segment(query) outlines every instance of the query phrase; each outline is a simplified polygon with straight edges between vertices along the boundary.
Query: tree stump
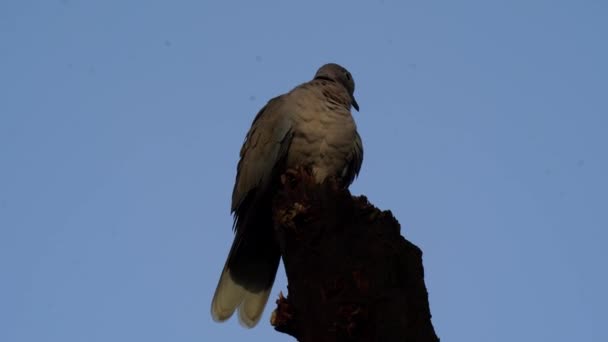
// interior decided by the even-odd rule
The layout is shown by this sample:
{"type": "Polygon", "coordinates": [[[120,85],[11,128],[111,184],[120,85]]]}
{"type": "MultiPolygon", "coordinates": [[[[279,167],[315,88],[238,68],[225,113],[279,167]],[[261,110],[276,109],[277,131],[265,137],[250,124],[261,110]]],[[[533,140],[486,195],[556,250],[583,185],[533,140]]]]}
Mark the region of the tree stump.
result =
{"type": "Polygon", "coordinates": [[[273,216],[275,235],[280,246],[288,280],[288,298],[280,295],[271,322],[277,331],[287,333],[302,342],[345,341],[374,341],[383,342],[400,341],[432,342],[439,341],[432,326],[427,291],[425,285],[421,250],[401,236],[400,225],[390,211],[381,211],[369,203],[365,196],[353,197],[347,189],[341,188],[335,180],[329,180],[322,184],[316,184],[308,171],[299,170],[282,176],[282,187],[273,200],[273,216]]]}

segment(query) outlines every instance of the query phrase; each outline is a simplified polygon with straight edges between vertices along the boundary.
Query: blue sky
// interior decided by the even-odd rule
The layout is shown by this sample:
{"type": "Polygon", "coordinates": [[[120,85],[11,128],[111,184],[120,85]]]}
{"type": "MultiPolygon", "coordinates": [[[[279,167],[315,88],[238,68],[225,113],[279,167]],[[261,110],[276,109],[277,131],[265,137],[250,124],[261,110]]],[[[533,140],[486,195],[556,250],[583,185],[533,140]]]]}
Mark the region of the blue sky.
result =
{"type": "Polygon", "coordinates": [[[0,6],[0,341],[191,341],[238,340],[290,341],[290,337],[274,332],[267,322],[279,291],[286,291],[285,275],[280,271],[262,322],[252,330],[242,329],[234,319],[224,324],[213,323],[209,314],[210,299],[232,240],[229,204],[239,149],[254,114],[271,98],[310,78],[321,64],[338,61],[354,74],[361,113],[354,113],[366,151],[360,177],[351,188],[354,194],[366,194],[379,208],[392,210],[401,223],[403,235],[422,248],[434,326],[444,341],[607,341],[607,313],[608,143],[608,49],[606,43],[608,4],[600,1],[261,1],[257,2],[149,1],[1,1],[0,6]]]}

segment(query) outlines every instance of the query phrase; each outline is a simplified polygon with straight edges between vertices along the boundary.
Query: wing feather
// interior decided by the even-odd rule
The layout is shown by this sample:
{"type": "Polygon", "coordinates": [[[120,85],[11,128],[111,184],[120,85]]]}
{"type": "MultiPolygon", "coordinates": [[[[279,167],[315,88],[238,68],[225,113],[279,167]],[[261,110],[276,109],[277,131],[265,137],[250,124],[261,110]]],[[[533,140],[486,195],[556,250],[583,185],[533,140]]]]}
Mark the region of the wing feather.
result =
{"type": "Polygon", "coordinates": [[[363,154],[364,154],[362,141],[358,132],[355,132],[355,138],[350,156],[350,157],[343,172],[343,178],[345,187],[346,186],[350,185],[358,175],[362,165],[363,159],[363,154]]]}
{"type": "Polygon", "coordinates": [[[272,177],[276,167],[287,153],[292,137],[292,125],[288,114],[283,111],[283,95],[271,100],[258,112],[246,137],[240,153],[240,160],[237,167],[237,174],[232,196],[232,212],[238,213],[238,209],[249,194],[260,188],[264,188],[272,177]]]}

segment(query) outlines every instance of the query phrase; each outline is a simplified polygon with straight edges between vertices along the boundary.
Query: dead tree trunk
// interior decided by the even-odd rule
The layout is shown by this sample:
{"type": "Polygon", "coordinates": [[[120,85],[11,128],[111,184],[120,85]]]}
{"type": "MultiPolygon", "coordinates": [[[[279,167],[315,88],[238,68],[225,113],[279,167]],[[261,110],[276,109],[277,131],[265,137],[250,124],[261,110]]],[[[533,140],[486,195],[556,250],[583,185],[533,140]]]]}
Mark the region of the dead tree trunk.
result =
{"type": "Polygon", "coordinates": [[[383,342],[400,341],[432,342],[439,341],[432,325],[420,249],[401,236],[399,224],[389,211],[380,211],[368,202],[364,196],[352,197],[349,191],[341,189],[332,181],[318,186],[306,172],[299,172],[293,176],[283,176],[282,189],[274,199],[273,214],[276,236],[279,242],[288,280],[288,298],[280,297],[271,321],[276,330],[289,334],[302,342],[345,341],[374,341],[383,342]]]}

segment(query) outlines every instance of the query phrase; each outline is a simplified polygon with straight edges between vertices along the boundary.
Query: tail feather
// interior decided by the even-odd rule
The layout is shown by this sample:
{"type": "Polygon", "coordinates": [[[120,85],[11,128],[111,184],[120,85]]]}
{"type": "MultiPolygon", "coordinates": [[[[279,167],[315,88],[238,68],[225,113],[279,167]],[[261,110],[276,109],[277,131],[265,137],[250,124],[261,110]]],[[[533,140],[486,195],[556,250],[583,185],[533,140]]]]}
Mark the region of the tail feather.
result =
{"type": "Polygon", "coordinates": [[[237,284],[231,277],[228,271],[224,269],[214,295],[212,302],[211,311],[212,318],[217,322],[222,322],[231,317],[236,309],[240,306],[247,294],[247,292],[243,286],[237,284]]]}
{"type": "MultiPolygon", "coordinates": [[[[211,315],[214,321],[218,322],[222,322],[229,319],[237,309],[239,321],[243,326],[250,328],[254,327],[258,322],[262,315],[270,294],[277,267],[270,263],[269,268],[273,269],[268,271],[274,273],[270,282],[270,286],[264,289],[259,289],[259,286],[254,286],[253,289],[248,289],[246,284],[239,284],[232,276],[230,270],[224,269],[221,276],[212,301],[211,310],[211,315]]],[[[259,284],[259,279],[252,283],[255,285],[259,284]]],[[[269,273],[266,272],[262,274],[268,277],[269,273]]],[[[266,282],[270,281],[266,278],[266,282]]]]}
{"type": "Polygon", "coordinates": [[[246,291],[244,299],[238,310],[238,314],[239,322],[244,326],[248,328],[254,327],[258,322],[263,312],[269,297],[272,288],[267,288],[269,289],[257,293],[246,291]]]}
{"type": "Polygon", "coordinates": [[[211,314],[213,319],[220,322],[229,319],[237,309],[239,320],[242,325],[250,328],[256,325],[263,312],[272,288],[280,260],[280,251],[273,235],[272,226],[266,222],[256,220],[254,224],[238,227],[235,238],[214,295],[211,307],[211,314]]]}

